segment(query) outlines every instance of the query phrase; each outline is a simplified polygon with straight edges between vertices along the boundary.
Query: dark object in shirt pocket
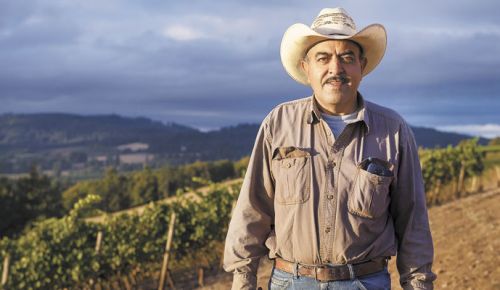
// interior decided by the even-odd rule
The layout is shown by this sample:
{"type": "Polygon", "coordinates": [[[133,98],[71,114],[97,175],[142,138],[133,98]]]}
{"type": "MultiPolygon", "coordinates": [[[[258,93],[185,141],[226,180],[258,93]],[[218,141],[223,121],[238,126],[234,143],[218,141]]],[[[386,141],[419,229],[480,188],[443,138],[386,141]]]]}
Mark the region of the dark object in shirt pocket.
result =
{"type": "Polygon", "coordinates": [[[370,173],[380,176],[384,176],[391,177],[394,175],[392,171],[393,165],[390,163],[381,159],[373,157],[368,157],[359,164],[359,167],[364,170],[368,171],[370,173]]]}
{"type": "Polygon", "coordinates": [[[349,194],[348,209],[351,214],[366,218],[377,218],[387,213],[390,201],[389,188],[394,176],[392,169],[393,169],[393,165],[386,161],[373,157],[369,157],[361,162],[358,166],[351,193],[349,194]]]}
{"type": "Polygon", "coordinates": [[[296,147],[291,146],[287,147],[279,147],[275,149],[273,153],[272,168],[273,175],[275,179],[275,199],[278,204],[288,205],[293,204],[302,203],[309,199],[310,191],[310,158],[311,156],[310,151],[296,147]]]}

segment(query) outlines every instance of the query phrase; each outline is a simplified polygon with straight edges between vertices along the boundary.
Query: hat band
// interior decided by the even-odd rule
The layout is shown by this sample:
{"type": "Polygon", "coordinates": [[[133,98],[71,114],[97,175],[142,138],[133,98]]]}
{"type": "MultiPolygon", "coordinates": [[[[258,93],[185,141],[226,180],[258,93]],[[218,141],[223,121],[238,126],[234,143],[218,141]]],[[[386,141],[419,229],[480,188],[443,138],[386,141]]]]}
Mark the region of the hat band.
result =
{"type": "Polygon", "coordinates": [[[321,26],[332,24],[346,26],[353,30],[357,30],[354,23],[352,19],[347,15],[343,13],[329,13],[327,14],[319,15],[315,20],[312,25],[311,27],[313,30],[321,26]]]}

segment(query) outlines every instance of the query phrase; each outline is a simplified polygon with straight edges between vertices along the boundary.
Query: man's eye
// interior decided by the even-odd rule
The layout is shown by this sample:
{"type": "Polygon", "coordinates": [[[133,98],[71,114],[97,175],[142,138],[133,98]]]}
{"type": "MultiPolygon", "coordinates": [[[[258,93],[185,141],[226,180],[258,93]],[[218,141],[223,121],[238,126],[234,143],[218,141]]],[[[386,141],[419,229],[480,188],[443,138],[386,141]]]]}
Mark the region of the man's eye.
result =
{"type": "Polygon", "coordinates": [[[342,57],[342,60],[346,63],[352,63],[354,60],[355,59],[351,56],[346,56],[342,57]]]}
{"type": "Polygon", "coordinates": [[[327,61],[327,58],[325,57],[321,57],[317,59],[318,62],[322,62],[322,63],[327,61]]]}

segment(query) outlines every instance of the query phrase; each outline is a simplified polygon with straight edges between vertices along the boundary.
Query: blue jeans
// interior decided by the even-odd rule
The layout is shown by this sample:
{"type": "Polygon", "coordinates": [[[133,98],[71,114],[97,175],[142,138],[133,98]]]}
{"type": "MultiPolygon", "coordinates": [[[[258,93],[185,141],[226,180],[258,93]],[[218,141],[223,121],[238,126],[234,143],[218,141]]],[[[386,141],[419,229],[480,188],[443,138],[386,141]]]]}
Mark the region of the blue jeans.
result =
{"type": "Polygon", "coordinates": [[[296,277],[292,274],[276,269],[273,270],[269,284],[269,290],[308,290],[312,289],[329,290],[391,290],[391,283],[390,276],[386,268],[379,272],[359,277],[352,280],[346,280],[327,282],[322,282],[312,278],[300,276],[296,277]]]}

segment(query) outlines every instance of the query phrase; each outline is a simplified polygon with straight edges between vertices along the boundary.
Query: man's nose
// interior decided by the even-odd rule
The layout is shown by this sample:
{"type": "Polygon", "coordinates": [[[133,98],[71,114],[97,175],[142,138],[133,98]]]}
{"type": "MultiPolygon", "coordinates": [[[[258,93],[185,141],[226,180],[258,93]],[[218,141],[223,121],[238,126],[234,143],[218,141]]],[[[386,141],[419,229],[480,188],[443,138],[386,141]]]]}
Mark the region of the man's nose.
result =
{"type": "Polygon", "coordinates": [[[328,69],[329,74],[337,75],[338,74],[344,72],[344,69],[342,64],[339,58],[337,57],[333,57],[330,62],[329,65],[328,69]]]}

